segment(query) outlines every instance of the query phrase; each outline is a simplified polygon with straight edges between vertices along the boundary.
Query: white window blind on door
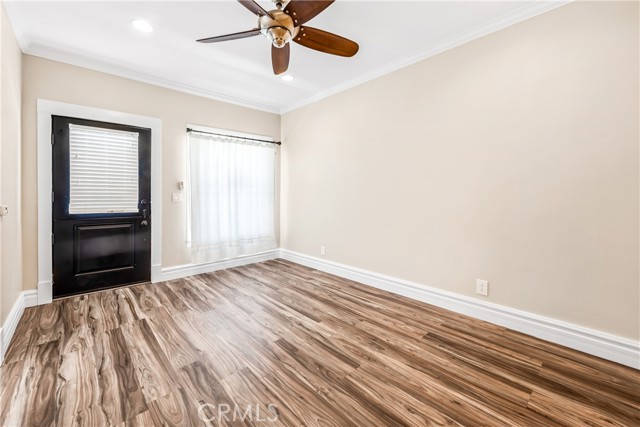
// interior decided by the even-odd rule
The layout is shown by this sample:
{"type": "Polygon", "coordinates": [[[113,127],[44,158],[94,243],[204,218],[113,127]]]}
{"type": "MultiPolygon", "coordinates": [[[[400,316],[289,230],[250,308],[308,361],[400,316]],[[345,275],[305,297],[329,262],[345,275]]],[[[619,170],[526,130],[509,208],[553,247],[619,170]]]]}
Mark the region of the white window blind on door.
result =
{"type": "Polygon", "coordinates": [[[189,222],[188,237],[193,263],[202,263],[249,254],[261,252],[276,247],[275,229],[275,147],[271,144],[251,143],[237,138],[190,132],[188,136],[189,153],[188,218],[189,222]]]}
{"type": "Polygon", "coordinates": [[[138,212],[138,167],[139,163],[138,154],[138,133],[94,127],[70,124],[69,129],[70,185],[69,214],[122,213],[138,212]]]}

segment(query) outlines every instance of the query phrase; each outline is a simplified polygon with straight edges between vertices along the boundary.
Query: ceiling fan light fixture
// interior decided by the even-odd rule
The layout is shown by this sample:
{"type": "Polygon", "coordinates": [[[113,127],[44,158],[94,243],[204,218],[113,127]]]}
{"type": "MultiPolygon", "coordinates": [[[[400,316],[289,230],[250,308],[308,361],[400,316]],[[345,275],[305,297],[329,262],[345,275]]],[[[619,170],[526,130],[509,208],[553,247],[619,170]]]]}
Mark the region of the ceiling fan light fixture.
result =
{"type": "Polygon", "coordinates": [[[149,22],[143,19],[136,18],[131,21],[131,25],[137,30],[141,32],[148,33],[152,32],[153,28],[149,22]]]}
{"type": "Polygon", "coordinates": [[[291,34],[288,29],[278,26],[276,27],[272,27],[266,30],[266,35],[267,37],[272,43],[274,47],[281,48],[286,44],[292,39],[291,34]]]}
{"type": "MultiPolygon", "coordinates": [[[[359,45],[353,41],[332,33],[304,25],[331,5],[336,0],[271,0],[275,3],[276,9],[267,11],[254,0],[236,0],[243,6],[258,17],[258,25],[250,30],[219,36],[211,37],[195,40],[202,43],[210,43],[247,38],[262,34],[271,42],[271,59],[274,75],[282,75],[287,71],[290,59],[291,41],[311,49],[330,54],[346,57],[352,57],[359,51],[359,45]]],[[[291,77],[283,76],[283,80],[290,81],[291,77]]]]}

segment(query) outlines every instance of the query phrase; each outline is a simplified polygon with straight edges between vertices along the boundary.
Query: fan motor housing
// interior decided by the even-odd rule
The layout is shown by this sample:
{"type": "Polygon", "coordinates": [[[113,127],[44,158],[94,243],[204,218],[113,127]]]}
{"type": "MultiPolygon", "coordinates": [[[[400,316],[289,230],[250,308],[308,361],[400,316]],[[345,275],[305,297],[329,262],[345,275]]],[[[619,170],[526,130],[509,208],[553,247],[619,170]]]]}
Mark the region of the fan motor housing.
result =
{"type": "Polygon", "coordinates": [[[258,23],[262,34],[266,36],[276,48],[281,48],[289,42],[290,42],[297,32],[297,29],[294,25],[292,18],[287,14],[281,10],[274,10],[269,12],[269,14],[260,17],[258,23]]]}
{"type": "Polygon", "coordinates": [[[286,7],[290,1],[291,0],[273,0],[274,5],[279,9],[281,10],[285,8],[287,8],[286,7]]]}

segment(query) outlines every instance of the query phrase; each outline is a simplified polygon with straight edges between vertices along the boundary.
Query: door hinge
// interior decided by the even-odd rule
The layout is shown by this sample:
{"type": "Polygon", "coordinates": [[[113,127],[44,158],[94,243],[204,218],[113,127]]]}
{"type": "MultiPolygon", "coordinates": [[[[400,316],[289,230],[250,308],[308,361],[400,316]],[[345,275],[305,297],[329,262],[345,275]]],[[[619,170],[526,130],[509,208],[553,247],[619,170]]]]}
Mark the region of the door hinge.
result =
{"type": "Polygon", "coordinates": [[[55,144],[55,134],[52,133],[51,136],[51,145],[54,146],[55,144]]]}
{"type": "Polygon", "coordinates": [[[51,202],[54,203],[55,199],[55,194],[53,190],[51,193],[51,202]]]}
{"type": "Polygon", "coordinates": [[[53,232],[51,235],[51,244],[54,245],[55,243],[55,238],[53,232]]]}

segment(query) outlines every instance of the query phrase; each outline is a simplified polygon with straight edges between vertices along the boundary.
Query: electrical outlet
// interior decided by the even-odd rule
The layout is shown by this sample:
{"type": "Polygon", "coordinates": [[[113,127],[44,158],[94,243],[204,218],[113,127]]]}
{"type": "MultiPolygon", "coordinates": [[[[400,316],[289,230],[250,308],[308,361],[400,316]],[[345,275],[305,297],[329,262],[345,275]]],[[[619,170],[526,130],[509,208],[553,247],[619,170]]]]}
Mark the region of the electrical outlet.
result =
{"type": "Polygon", "coordinates": [[[476,288],[476,293],[484,296],[488,296],[489,284],[488,280],[477,279],[476,288]]]}
{"type": "Polygon", "coordinates": [[[321,246],[320,249],[320,255],[324,256],[326,255],[326,251],[325,246],[321,246]]]}

